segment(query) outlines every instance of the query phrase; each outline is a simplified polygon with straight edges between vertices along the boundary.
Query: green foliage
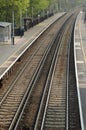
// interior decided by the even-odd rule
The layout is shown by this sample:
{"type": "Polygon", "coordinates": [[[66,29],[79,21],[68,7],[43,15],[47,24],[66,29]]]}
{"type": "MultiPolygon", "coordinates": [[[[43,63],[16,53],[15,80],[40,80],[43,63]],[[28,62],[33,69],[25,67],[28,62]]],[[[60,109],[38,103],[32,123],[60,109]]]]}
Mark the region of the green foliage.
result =
{"type": "Polygon", "coordinates": [[[20,15],[22,12],[22,17],[25,17],[27,13],[27,16],[30,17],[32,16],[32,12],[33,10],[33,15],[36,16],[39,14],[42,14],[43,11],[52,10],[63,10],[63,11],[76,5],[79,4],[85,0],[0,0],[0,21],[5,21],[12,22],[12,11],[14,11],[15,17],[15,22],[18,26],[20,22],[20,15]]]}
{"type": "Polygon", "coordinates": [[[27,8],[28,4],[28,0],[0,0],[0,21],[5,21],[12,22],[12,11],[14,11],[15,15],[15,21],[18,22],[20,13],[20,9],[21,10],[23,14],[24,14],[27,8]]]}
{"type": "Polygon", "coordinates": [[[29,10],[28,8],[29,14],[30,17],[32,14],[32,6],[33,8],[34,17],[35,16],[39,15],[37,14],[39,13],[43,10],[47,9],[49,5],[49,0],[30,0],[29,5],[29,10]]]}

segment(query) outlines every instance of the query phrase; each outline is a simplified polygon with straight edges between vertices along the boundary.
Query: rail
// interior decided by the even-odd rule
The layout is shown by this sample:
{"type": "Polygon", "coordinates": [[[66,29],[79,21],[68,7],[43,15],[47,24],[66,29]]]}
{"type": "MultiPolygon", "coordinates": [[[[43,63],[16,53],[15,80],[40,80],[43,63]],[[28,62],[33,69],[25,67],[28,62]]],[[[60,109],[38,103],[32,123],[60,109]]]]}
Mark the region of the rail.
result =
{"type": "Polygon", "coordinates": [[[33,89],[34,85],[36,82],[39,76],[41,70],[45,62],[47,56],[53,44],[54,40],[53,38],[53,42],[52,40],[50,45],[48,45],[47,49],[46,49],[44,54],[37,68],[31,81],[25,94],[24,95],[24,96],[21,103],[20,104],[20,105],[16,113],[10,126],[8,130],[12,130],[11,129],[17,130],[16,129],[18,125],[19,120],[20,122],[21,117],[27,103],[28,99],[30,96],[32,89],[33,89]],[[19,115],[19,119],[18,117],[19,115]]]}
{"type": "MultiPolygon", "coordinates": [[[[5,68],[7,69],[3,72],[4,73],[0,75],[0,80],[5,76],[3,75],[7,75],[6,74],[14,65],[18,60],[19,58],[20,60],[20,58],[27,50],[40,36],[51,26],[52,26],[53,22],[54,23],[64,15],[66,14],[64,13],[63,12],[62,16],[60,16],[57,20],[57,18],[51,23],[47,25],[47,27],[42,30],[38,35],[39,36],[36,36],[34,40],[31,42],[30,42],[29,46],[28,44],[26,48],[25,46],[25,48],[14,61],[10,64],[8,68],[5,68]]],[[[29,40],[25,42],[25,44],[29,42],[29,40]]],[[[17,53],[16,51],[15,54],[17,53]]],[[[20,50],[19,49],[19,51],[20,51],[20,50]]]]}
{"type": "MultiPolygon", "coordinates": [[[[48,47],[44,54],[38,67],[32,79],[26,92],[24,95],[23,99],[15,115],[11,124],[9,128],[9,130],[13,129],[16,130],[20,121],[25,108],[28,100],[30,96],[32,90],[34,86],[34,85],[36,82],[39,76],[41,70],[45,62],[45,60],[49,52],[49,51],[51,48],[53,44],[53,42],[56,42],[57,36],[58,35],[58,38],[61,33],[61,32],[64,27],[64,23],[63,25],[60,31],[59,30],[59,35],[57,33],[55,36],[52,42],[51,43],[50,47],[49,45],[48,47]]],[[[37,125],[39,117],[41,110],[42,105],[44,98],[44,96],[46,91],[47,85],[49,80],[48,80],[50,77],[52,73],[53,68],[53,66],[55,70],[54,63],[56,64],[56,62],[55,62],[59,46],[62,46],[60,45],[61,37],[59,40],[59,43],[56,50],[55,51],[55,52],[51,66],[48,76],[47,83],[46,81],[45,89],[43,94],[42,99],[40,106],[40,108],[36,121],[34,128],[34,130],[38,129],[37,128],[37,125]]],[[[62,35],[63,37],[63,32],[62,35]]],[[[49,91],[50,93],[50,90],[49,91]]],[[[49,98],[49,95],[48,96],[49,98]]]]}
{"type": "MultiPolygon", "coordinates": [[[[24,94],[24,98],[23,96],[21,103],[20,101],[20,105],[19,105],[15,115],[14,116],[12,121],[10,125],[8,130],[12,130],[12,129],[16,130],[19,124],[24,111],[27,104],[27,102],[32,92],[33,88],[37,81],[40,76],[41,71],[45,63],[47,58],[48,58],[48,53],[50,56],[51,51],[52,53],[51,48],[53,47],[52,51],[53,50],[55,49],[55,55],[54,52],[53,51],[52,55],[54,54],[54,58],[52,58],[52,59],[49,66],[50,69],[47,80],[46,79],[46,83],[45,87],[46,86],[44,90],[44,92],[46,92],[46,87],[50,85],[51,86],[53,77],[54,75],[56,63],[58,59],[56,59],[58,52],[59,54],[58,48],[59,50],[59,46],[61,46],[60,42],[64,43],[63,42],[65,37],[66,36],[62,34],[64,33],[68,34],[69,37],[67,37],[67,41],[65,43],[67,42],[68,43],[70,42],[70,38],[71,32],[69,33],[67,33],[68,31],[69,32],[70,25],[67,30],[67,32],[66,31],[65,32],[65,27],[64,25],[67,24],[66,21],[60,29],[59,33],[57,33],[54,37],[54,38],[51,42],[47,47],[47,48],[44,53],[38,66],[35,72],[33,77],[32,77],[31,81],[28,86],[29,87],[25,90],[24,94]],[[54,41],[57,39],[58,39],[59,45],[56,45],[58,44],[54,41]],[[56,46],[53,46],[53,42],[54,44],[56,46]],[[55,63],[55,67],[54,65],[55,63]],[[50,67],[51,65],[51,69],[50,67]]],[[[37,126],[39,118],[41,111],[44,98],[45,93],[43,93],[42,98],[41,96],[42,100],[41,98],[39,109],[40,108],[38,112],[37,110],[37,116],[34,128],[34,130],[38,129],[37,128],[37,126]]],[[[66,124],[67,122],[68,124],[68,84],[67,86],[67,113],[65,113],[67,116],[66,124]]],[[[65,56],[67,57],[68,52],[66,50],[65,56]]],[[[67,74],[67,84],[68,82],[68,75],[69,71],[67,74]]],[[[68,125],[67,123],[66,126],[67,130],[68,130],[68,125]]],[[[46,105],[48,102],[49,96],[48,94],[48,96],[47,102],[46,105]]],[[[45,112],[46,114],[47,105],[46,106],[45,112]]],[[[44,119],[43,120],[43,125],[44,123],[44,119]]],[[[49,93],[50,95],[50,91],[49,89],[49,93]]],[[[70,20],[71,15],[69,18],[70,20]]],[[[65,70],[66,72],[68,71],[66,70],[65,70]]],[[[45,115],[44,113],[44,117],[45,117],[45,115]]],[[[49,88],[51,89],[51,87],[49,88]]]]}
{"type": "MultiPolygon", "coordinates": [[[[37,68],[31,81],[25,94],[24,95],[24,96],[21,103],[20,104],[18,109],[15,115],[9,128],[9,130],[13,129],[16,130],[21,119],[23,113],[26,105],[31,93],[34,86],[38,78],[41,71],[41,69],[42,69],[48,54],[50,50],[53,45],[54,41],[55,43],[58,36],[59,37],[62,30],[63,27],[64,29],[64,23],[60,30],[58,34],[58,31],[57,33],[54,37],[50,44],[51,45],[48,45],[47,49],[46,49],[44,54],[37,68]]],[[[55,53],[52,63],[49,75],[51,74],[52,69],[54,65],[55,60],[57,52],[57,51],[59,47],[58,46],[60,45],[58,45],[56,50],[55,53]]],[[[44,93],[42,100],[43,102],[44,95],[45,95],[44,93]]],[[[46,86],[44,91],[46,92],[46,86]]],[[[35,126],[36,128],[36,125],[35,126]]]]}
{"type": "MultiPolygon", "coordinates": [[[[62,44],[60,44],[61,43],[63,42],[61,41],[64,34],[65,29],[64,28],[63,26],[63,31],[64,32],[60,33],[61,37],[58,42],[59,42],[59,45],[58,53],[56,49],[56,55],[54,60],[56,61],[54,61],[55,63],[52,76],[50,84],[50,86],[48,94],[46,103],[43,117],[41,128],[41,130],[43,130],[45,119],[46,114],[49,100],[50,96],[51,89],[54,75],[56,67],[57,61],[58,61],[58,57],[60,52],[60,47],[61,49],[62,44]]],[[[66,115],[67,116],[66,121],[66,130],[68,130],[68,113],[67,111],[66,115]]],[[[68,81],[67,83],[67,109],[68,111],[68,81]]],[[[68,21],[66,21],[65,24],[68,24],[66,22],[68,21]]],[[[68,72],[67,71],[67,76],[68,76],[68,72]]],[[[33,130],[36,130],[37,126],[36,128],[33,130]]],[[[68,50],[69,50],[69,49],[68,48],[68,50]]],[[[68,78],[68,77],[67,77],[67,78],[68,78]]]]}

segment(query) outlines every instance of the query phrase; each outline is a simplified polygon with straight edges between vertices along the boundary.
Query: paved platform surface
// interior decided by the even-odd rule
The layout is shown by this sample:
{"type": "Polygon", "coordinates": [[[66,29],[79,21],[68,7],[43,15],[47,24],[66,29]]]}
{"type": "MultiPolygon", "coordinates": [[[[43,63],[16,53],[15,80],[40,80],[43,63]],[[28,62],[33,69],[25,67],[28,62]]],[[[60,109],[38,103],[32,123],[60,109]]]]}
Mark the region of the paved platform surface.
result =
{"type": "Polygon", "coordinates": [[[15,41],[14,45],[13,46],[11,42],[1,43],[0,44],[0,80],[3,76],[7,71],[12,66],[15,61],[15,59],[16,61],[18,57],[25,49],[25,48],[29,47],[40,34],[45,31],[47,27],[48,29],[48,25],[49,26],[61,16],[65,13],[64,12],[62,13],[54,14],[54,16],[50,17],[42,22],[31,28],[26,32],[25,33],[23,37],[22,38],[20,37],[15,37],[14,41],[15,41]]]}
{"type": "Polygon", "coordinates": [[[80,107],[81,118],[82,130],[86,130],[86,21],[84,21],[84,14],[85,16],[84,12],[81,11],[78,16],[77,19],[75,29],[75,36],[74,41],[75,39],[75,46],[74,44],[75,50],[75,63],[76,69],[77,83],[77,87],[79,99],[79,103],[80,107]]]}

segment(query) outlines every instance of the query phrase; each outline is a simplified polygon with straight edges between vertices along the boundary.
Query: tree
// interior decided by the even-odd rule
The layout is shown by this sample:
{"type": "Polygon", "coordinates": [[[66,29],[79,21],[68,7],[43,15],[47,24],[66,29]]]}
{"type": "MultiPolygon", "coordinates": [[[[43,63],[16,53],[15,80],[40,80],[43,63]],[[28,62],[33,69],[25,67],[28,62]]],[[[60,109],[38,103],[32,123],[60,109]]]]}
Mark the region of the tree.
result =
{"type": "Polygon", "coordinates": [[[12,22],[12,11],[14,11],[15,15],[15,21],[18,22],[19,20],[20,12],[21,10],[23,15],[24,14],[26,10],[29,3],[28,4],[28,0],[8,0],[10,1],[4,0],[0,0],[0,21],[3,21],[12,22]]]}
{"type": "Polygon", "coordinates": [[[62,10],[62,11],[67,10],[79,4],[85,0],[0,0],[0,21],[3,21],[12,22],[12,11],[14,11],[15,17],[15,24],[19,26],[20,22],[20,17],[21,13],[23,18],[24,17],[26,16],[27,13],[29,18],[31,15],[32,17],[32,12],[33,14],[33,16],[36,17],[39,15],[37,14],[43,15],[44,10],[45,12],[49,11],[62,10]]]}

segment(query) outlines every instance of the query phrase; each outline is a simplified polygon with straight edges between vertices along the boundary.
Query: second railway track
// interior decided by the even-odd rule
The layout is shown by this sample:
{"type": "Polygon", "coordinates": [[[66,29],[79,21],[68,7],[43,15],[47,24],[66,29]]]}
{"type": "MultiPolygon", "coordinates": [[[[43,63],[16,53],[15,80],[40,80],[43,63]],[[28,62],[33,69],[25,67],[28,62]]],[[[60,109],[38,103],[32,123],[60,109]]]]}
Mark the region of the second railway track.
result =
{"type": "MultiPolygon", "coordinates": [[[[56,130],[58,127],[58,130],[66,130],[67,126],[69,129],[69,120],[67,121],[67,116],[69,118],[68,112],[65,110],[70,110],[71,112],[71,109],[67,108],[67,100],[69,105],[69,98],[68,98],[66,94],[67,94],[67,87],[68,85],[66,84],[67,80],[67,69],[68,53],[68,49],[70,42],[74,24],[77,13],[74,15],[69,14],[69,15],[63,17],[61,25],[59,25],[61,21],[58,21],[58,23],[60,30],[53,33],[51,32],[46,39],[41,42],[44,44],[38,45],[38,48],[35,53],[30,55],[31,57],[25,61],[29,61],[28,63],[23,65],[23,70],[20,69],[20,72],[17,78],[11,86],[11,87],[6,90],[2,93],[0,111],[0,130],[18,130],[22,129],[23,130],[28,129],[33,130],[49,130],[56,130]],[[50,40],[51,41],[50,37],[52,36],[50,35],[55,35],[51,43],[50,40]]],[[[79,120],[77,127],[75,125],[76,130],[80,129],[79,109],[78,111],[78,122],[79,120]]],[[[55,31],[56,26],[54,26],[53,31],[55,31]]],[[[76,99],[77,105],[78,107],[78,102],[76,99]]],[[[71,126],[70,129],[71,130],[71,126]]]]}

